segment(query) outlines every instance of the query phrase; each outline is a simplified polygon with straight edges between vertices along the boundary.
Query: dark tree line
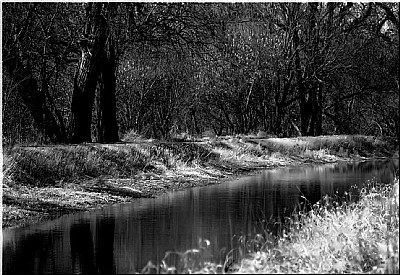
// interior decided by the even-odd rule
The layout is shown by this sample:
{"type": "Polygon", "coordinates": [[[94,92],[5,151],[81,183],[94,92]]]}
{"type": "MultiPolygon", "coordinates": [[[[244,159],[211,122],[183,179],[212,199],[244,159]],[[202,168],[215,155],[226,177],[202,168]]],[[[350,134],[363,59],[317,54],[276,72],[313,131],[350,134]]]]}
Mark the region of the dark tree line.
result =
{"type": "Polygon", "coordinates": [[[168,139],[181,132],[200,137],[205,131],[219,135],[261,133],[280,136],[335,134],[367,134],[399,137],[399,3],[212,3],[94,3],[3,3],[2,32],[3,85],[2,90],[3,138],[5,142],[115,142],[131,131],[149,137],[168,139]]]}

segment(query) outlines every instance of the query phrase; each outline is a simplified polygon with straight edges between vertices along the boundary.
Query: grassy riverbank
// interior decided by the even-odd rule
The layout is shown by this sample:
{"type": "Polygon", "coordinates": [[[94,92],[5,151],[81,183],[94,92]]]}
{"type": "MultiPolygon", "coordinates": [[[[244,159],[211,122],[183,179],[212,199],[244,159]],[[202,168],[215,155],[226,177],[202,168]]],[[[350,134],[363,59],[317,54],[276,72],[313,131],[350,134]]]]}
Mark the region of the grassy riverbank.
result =
{"type": "Polygon", "coordinates": [[[321,163],[370,157],[392,156],[397,149],[390,142],[372,137],[354,136],[307,137],[287,139],[248,137],[227,137],[186,142],[164,142],[140,139],[126,140],[122,143],[108,144],[59,145],[43,146],[15,146],[11,148],[3,148],[3,227],[18,226],[56,217],[62,214],[105,206],[115,203],[126,202],[139,197],[155,197],[168,191],[185,189],[191,187],[213,184],[261,169],[290,165],[300,165],[306,163],[321,163]]]}
{"type": "Polygon", "coordinates": [[[279,238],[270,238],[267,232],[262,232],[253,239],[249,240],[244,240],[237,252],[229,254],[224,264],[217,264],[205,261],[204,255],[208,255],[206,246],[201,247],[181,253],[182,265],[179,270],[162,264],[158,267],[147,265],[141,273],[151,272],[166,273],[172,270],[182,273],[259,273],[263,274],[278,273],[350,273],[399,274],[399,178],[395,178],[393,184],[383,185],[369,181],[361,191],[359,202],[338,205],[333,208],[334,200],[329,200],[331,204],[315,204],[309,212],[301,211],[287,222],[283,232],[279,238]],[[236,254],[236,260],[232,262],[232,254],[236,254]]]}

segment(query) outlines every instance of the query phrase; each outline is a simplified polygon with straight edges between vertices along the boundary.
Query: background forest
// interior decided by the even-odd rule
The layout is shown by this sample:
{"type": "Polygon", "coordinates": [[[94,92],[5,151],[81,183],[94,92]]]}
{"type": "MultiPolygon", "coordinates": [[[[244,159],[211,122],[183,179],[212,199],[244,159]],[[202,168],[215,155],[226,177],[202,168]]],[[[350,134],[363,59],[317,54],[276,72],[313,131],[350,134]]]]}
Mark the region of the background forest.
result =
{"type": "Polygon", "coordinates": [[[113,142],[121,139],[130,132],[153,138],[169,139],[183,133],[198,137],[205,133],[216,135],[247,134],[275,135],[279,137],[342,134],[357,134],[399,137],[399,2],[362,3],[180,3],[23,3],[2,3],[2,87],[3,143],[113,142]]]}

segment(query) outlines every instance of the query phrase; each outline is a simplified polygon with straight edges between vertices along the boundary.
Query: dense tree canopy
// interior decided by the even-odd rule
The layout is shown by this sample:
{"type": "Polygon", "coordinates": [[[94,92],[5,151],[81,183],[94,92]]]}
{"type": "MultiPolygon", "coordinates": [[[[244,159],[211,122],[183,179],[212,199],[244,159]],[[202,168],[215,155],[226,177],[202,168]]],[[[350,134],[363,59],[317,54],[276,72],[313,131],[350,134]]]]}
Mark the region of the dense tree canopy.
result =
{"type": "Polygon", "coordinates": [[[198,136],[212,132],[217,135],[230,134],[254,134],[260,132],[270,135],[287,136],[333,134],[367,134],[399,137],[399,3],[212,3],[22,3],[3,3],[2,31],[3,85],[2,90],[3,142],[113,142],[123,138],[126,133],[133,132],[149,137],[168,139],[182,133],[198,136]]]}

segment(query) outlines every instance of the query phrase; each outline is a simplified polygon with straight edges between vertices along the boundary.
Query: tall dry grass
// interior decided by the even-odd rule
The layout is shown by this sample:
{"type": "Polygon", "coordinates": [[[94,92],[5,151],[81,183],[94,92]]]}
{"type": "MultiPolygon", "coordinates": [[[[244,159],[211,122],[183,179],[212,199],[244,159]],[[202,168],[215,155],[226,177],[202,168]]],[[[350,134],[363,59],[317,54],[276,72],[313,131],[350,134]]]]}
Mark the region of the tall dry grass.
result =
{"type": "Polygon", "coordinates": [[[85,145],[63,146],[52,146],[20,147],[8,148],[4,155],[4,173],[7,180],[7,184],[21,184],[41,187],[48,186],[52,186],[61,181],[65,182],[76,181],[89,178],[94,178],[107,176],[114,177],[129,177],[140,172],[153,171],[160,172],[182,166],[189,166],[198,165],[211,160],[217,159],[219,156],[208,148],[195,144],[152,143],[151,144],[96,145],[86,144],[85,145]],[[161,171],[157,171],[162,167],[161,171]]]}
{"type": "Polygon", "coordinates": [[[11,166],[6,173],[11,183],[35,186],[49,186],[53,185],[58,181],[68,181],[79,180],[86,177],[94,178],[104,175],[116,176],[129,175],[133,172],[144,168],[148,161],[146,156],[134,148],[130,148],[123,151],[106,148],[83,145],[77,146],[60,146],[52,148],[46,147],[31,147],[27,148],[21,147],[17,147],[9,150],[7,157],[11,166]]]}
{"type": "Polygon", "coordinates": [[[266,150],[274,152],[279,152],[286,155],[309,155],[316,151],[323,152],[328,155],[334,155],[342,157],[348,157],[352,155],[367,156],[375,155],[378,156],[391,156],[396,149],[397,143],[394,139],[385,138],[381,137],[356,135],[334,135],[332,136],[302,137],[292,138],[274,138],[257,140],[266,150]]]}

